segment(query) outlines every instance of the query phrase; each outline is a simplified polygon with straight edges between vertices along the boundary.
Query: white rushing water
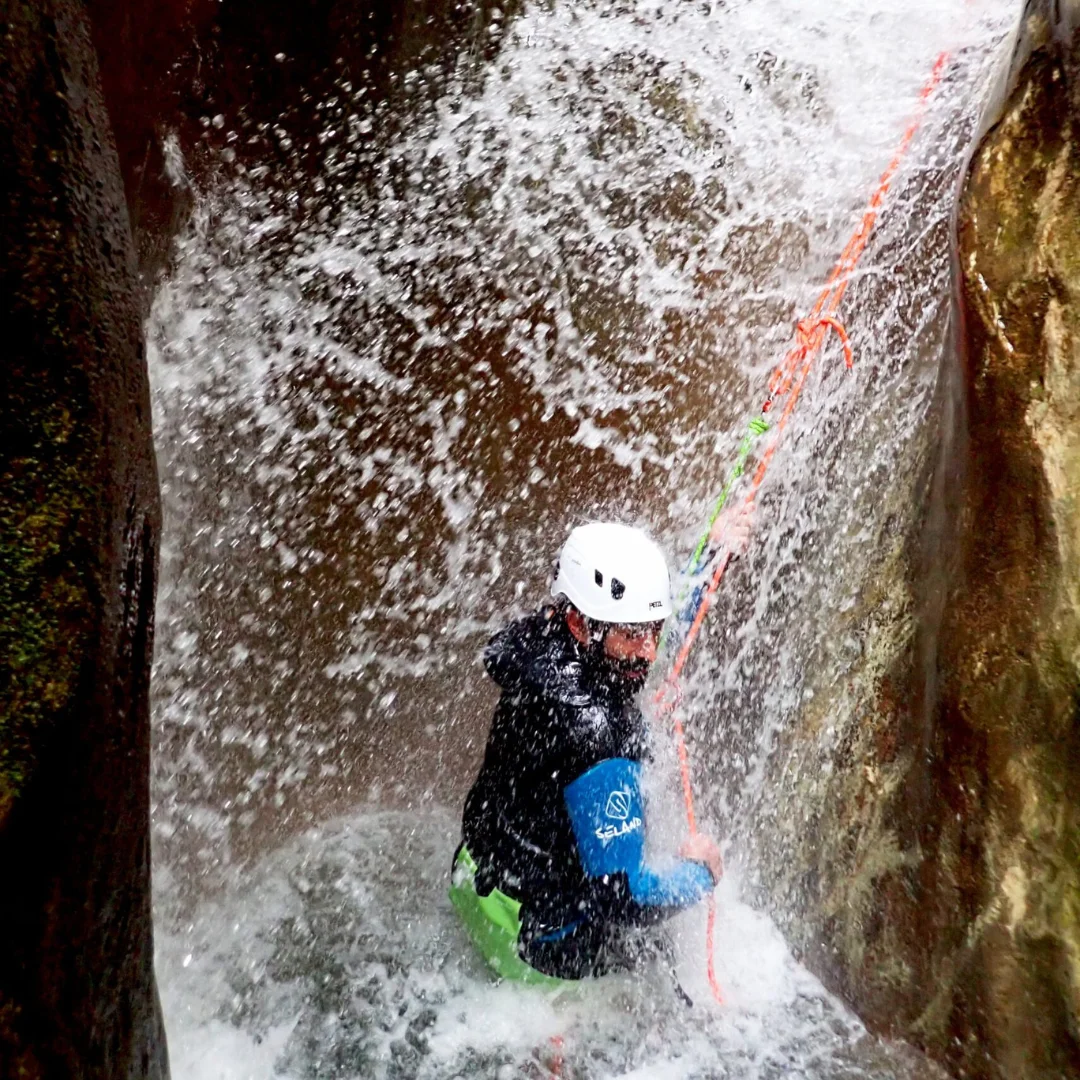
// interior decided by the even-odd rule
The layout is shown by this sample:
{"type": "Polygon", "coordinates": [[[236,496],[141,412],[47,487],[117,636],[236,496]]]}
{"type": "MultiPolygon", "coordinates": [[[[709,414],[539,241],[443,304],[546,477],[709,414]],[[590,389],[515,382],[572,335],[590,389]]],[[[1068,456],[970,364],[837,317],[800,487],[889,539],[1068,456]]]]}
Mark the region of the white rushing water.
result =
{"type": "MultiPolygon", "coordinates": [[[[233,173],[205,194],[151,314],[150,359],[166,514],[155,694],[154,820],[160,978],[176,1078],[544,1075],[563,1036],[566,1076],[921,1076],[899,1050],[882,1047],[794,961],[771,922],[741,903],[738,871],[722,884],[716,962],[732,1004],[716,1011],[703,984],[699,913],[677,920],[680,978],[697,1004],[684,1008],[666,972],[599,982],[559,998],[489,981],[453,919],[444,890],[461,797],[477,766],[493,697],[475,662],[486,635],[542,598],[552,554],[570,524],[599,513],[645,522],[677,553],[687,552],[797,318],[806,313],[894,151],[936,56],[948,48],[951,62],[843,306],[858,365],[850,377],[827,350],[761,494],[754,548],[734,569],[692,677],[687,716],[707,821],[751,867],[754,817],[769,800],[762,778],[774,736],[814,689],[805,672],[838,678],[865,643],[830,631],[853,601],[926,462],[948,302],[948,222],[955,181],[1014,5],[994,2],[540,2],[499,23],[500,52],[479,76],[465,69],[394,134],[355,86],[325,104],[323,172],[312,187],[284,173],[233,173]]],[[[669,744],[658,732],[657,807],[671,808],[669,744]]],[[[655,814],[669,839],[679,830],[675,809],[655,814]]]]}
{"type": "Polygon", "coordinates": [[[183,934],[166,937],[159,962],[175,1077],[191,1080],[236,1080],[261,1077],[513,1077],[551,1074],[556,1052],[552,1039],[562,1039],[563,1076],[766,1077],[930,1076],[905,1056],[875,1044],[852,1017],[792,960],[782,939],[768,920],[739,902],[737,885],[728,880],[719,888],[718,973],[729,1001],[722,1010],[712,1004],[700,960],[703,920],[693,913],[679,917],[672,929],[682,957],[677,974],[694,1007],[676,995],[670,973],[655,967],[634,978],[614,976],[556,993],[493,982],[473,955],[446,902],[446,855],[456,841],[456,820],[445,811],[413,813],[373,812],[334,822],[288,844],[248,876],[243,890],[221,903],[206,906],[183,934]]]}

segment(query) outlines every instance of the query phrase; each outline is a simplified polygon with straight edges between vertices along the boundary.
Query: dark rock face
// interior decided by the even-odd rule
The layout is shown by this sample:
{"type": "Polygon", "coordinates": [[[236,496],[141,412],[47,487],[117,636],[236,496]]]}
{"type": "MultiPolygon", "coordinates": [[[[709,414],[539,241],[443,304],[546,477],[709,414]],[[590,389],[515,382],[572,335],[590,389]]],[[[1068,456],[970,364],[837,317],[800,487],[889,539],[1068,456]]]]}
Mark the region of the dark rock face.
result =
{"type": "Polygon", "coordinates": [[[219,161],[284,169],[299,212],[326,147],[324,102],[336,87],[355,85],[383,104],[402,92],[402,73],[413,66],[423,73],[407,93],[428,84],[464,41],[481,59],[490,49],[489,22],[501,20],[490,0],[375,3],[176,0],[154,3],[54,0],[34,5],[0,0],[4,80],[0,89],[0,317],[4,334],[4,381],[0,404],[0,642],[0,880],[15,886],[0,890],[0,1076],[158,1077],[167,1073],[164,1039],[153,979],[149,888],[147,704],[159,515],[141,322],[174,236],[185,224],[197,185],[219,161]]]}
{"type": "Polygon", "coordinates": [[[85,12],[76,0],[0,3],[0,337],[4,341],[0,410],[0,881],[0,1077],[166,1077],[168,1069],[153,974],[150,910],[148,689],[159,513],[134,256],[119,167],[103,102],[85,12]]]}
{"type": "Polygon", "coordinates": [[[829,688],[787,737],[776,778],[798,820],[767,827],[776,887],[793,919],[789,926],[813,967],[877,1029],[917,1043],[959,1076],[1028,1080],[1080,1077],[1080,463],[1080,49],[1078,5],[1030,1],[995,115],[972,160],[958,210],[956,339],[962,363],[952,388],[955,408],[944,407],[946,453],[935,485],[929,485],[922,541],[909,539],[881,564],[875,596],[867,596],[862,617],[872,646],[844,689],[829,688]],[[816,730],[834,721],[842,730],[831,758],[819,767],[816,730]]]}
{"type": "Polygon", "coordinates": [[[88,0],[107,108],[112,119],[145,292],[143,302],[148,304],[156,276],[166,264],[172,239],[185,224],[193,203],[191,184],[203,181],[219,153],[243,164],[285,169],[293,176],[298,200],[307,186],[324,172],[320,162],[334,143],[320,136],[331,114],[324,109],[341,84],[366,89],[369,102],[385,102],[429,88],[464,46],[482,61],[496,46],[500,21],[519,6],[519,0],[382,0],[126,0],[88,0]],[[422,76],[405,87],[404,74],[410,70],[422,76]]]}

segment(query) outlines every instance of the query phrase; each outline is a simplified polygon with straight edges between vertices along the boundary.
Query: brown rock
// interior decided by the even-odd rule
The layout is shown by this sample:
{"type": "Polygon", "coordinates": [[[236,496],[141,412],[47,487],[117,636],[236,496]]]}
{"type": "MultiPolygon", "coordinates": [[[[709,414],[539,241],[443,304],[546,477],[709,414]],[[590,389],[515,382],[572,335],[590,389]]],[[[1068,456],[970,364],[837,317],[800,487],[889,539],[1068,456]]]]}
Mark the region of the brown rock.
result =
{"type": "Polygon", "coordinates": [[[467,43],[479,61],[491,52],[498,38],[490,32],[494,10],[501,18],[519,7],[519,0],[465,0],[124,0],[87,0],[93,35],[99,54],[105,100],[113,124],[144,288],[143,304],[149,304],[158,273],[166,266],[173,239],[186,223],[193,204],[192,183],[204,185],[221,154],[249,165],[279,169],[289,177],[298,195],[323,172],[322,157],[334,143],[319,135],[329,126],[325,105],[334,103],[342,85],[365,90],[367,103],[386,102],[401,94],[404,74],[416,68],[428,85],[467,43]]]}
{"type": "Polygon", "coordinates": [[[956,861],[956,881],[972,907],[963,945],[951,959],[953,989],[946,982],[922,1017],[928,1035],[950,1033],[961,1040],[960,1061],[990,1057],[987,1074],[1014,1077],[1080,1076],[1080,583],[1080,426],[1080,107],[1080,5],[1033,2],[1028,7],[1004,106],[974,155],[960,207],[958,247],[970,440],[961,525],[962,581],[943,621],[939,652],[938,770],[950,774],[958,822],[940,837],[956,861]],[[963,784],[950,763],[951,749],[977,766],[963,784]]]}
{"type": "Polygon", "coordinates": [[[120,178],[84,10],[76,0],[0,3],[0,334],[4,346],[0,402],[0,882],[0,1076],[106,1078],[167,1076],[165,1046],[153,975],[150,913],[148,688],[159,511],[133,248],[120,178]]]}
{"type": "Polygon", "coordinates": [[[878,590],[864,598],[863,623],[871,648],[845,690],[821,695],[785,743],[789,800],[805,811],[790,827],[768,826],[774,861],[789,859],[773,876],[791,918],[788,926],[813,966],[878,1030],[913,1041],[960,1076],[1036,1080],[1080,1077],[1080,451],[1080,38],[1076,34],[1080,5],[1030,1],[998,108],[971,162],[958,213],[958,342],[963,360],[955,414],[963,437],[950,436],[921,539],[902,544],[877,567],[878,590]],[[843,732],[825,774],[805,767],[814,752],[811,735],[826,714],[843,732]]]}

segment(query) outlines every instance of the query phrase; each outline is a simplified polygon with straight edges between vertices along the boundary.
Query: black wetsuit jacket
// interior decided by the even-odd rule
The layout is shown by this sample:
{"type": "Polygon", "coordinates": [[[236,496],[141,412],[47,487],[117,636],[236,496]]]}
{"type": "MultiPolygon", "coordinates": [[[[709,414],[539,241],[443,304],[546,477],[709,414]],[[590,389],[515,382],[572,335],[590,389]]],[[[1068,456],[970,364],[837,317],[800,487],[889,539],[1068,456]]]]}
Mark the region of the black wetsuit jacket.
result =
{"type": "Polygon", "coordinates": [[[462,836],[477,864],[476,888],[484,896],[494,887],[522,902],[522,953],[530,963],[549,973],[571,978],[593,971],[611,930],[665,916],[699,899],[712,883],[702,866],[684,861],[668,872],[658,874],[643,864],[644,817],[637,777],[646,751],[646,727],[634,698],[640,686],[626,679],[593,648],[585,648],[570,634],[563,612],[547,607],[508,626],[491,640],[483,656],[487,671],[503,690],[493,721],[482,767],[466,801],[462,836]]]}

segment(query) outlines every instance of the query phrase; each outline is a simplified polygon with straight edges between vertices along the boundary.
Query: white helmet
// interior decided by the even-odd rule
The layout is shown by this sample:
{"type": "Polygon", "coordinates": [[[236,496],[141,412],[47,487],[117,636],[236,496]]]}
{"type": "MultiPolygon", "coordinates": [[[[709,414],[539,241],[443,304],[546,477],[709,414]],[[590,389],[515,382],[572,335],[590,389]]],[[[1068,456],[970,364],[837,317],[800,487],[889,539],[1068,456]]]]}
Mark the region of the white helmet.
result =
{"type": "Polygon", "coordinates": [[[561,551],[552,590],[554,595],[564,594],[585,617],[607,623],[643,623],[664,620],[671,612],[670,578],[666,561],[661,549],[641,529],[617,523],[591,523],[573,528],[561,551]]]}

